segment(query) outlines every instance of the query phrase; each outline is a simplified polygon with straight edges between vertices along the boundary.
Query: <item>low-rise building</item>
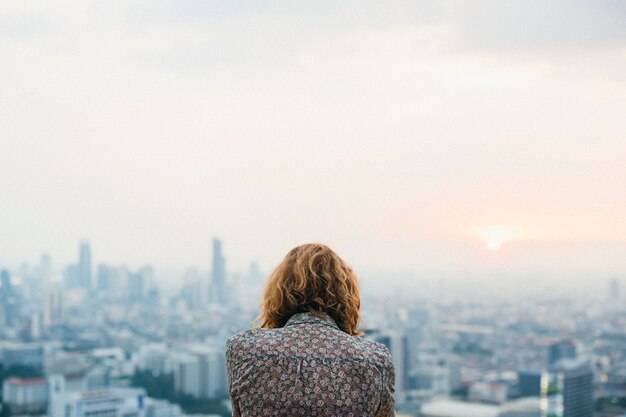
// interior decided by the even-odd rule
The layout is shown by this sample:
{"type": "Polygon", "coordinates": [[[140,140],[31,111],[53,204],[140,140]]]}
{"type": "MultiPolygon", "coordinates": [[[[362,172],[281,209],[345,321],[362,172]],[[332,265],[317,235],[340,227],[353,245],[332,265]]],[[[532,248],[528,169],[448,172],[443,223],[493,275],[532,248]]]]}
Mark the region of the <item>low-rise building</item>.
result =
{"type": "Polygon", "coordinates": [[[46,378],[24,378],[10,377],[3,382],[3,402],[10,410],[12,414],[25,413],[35,413],[45,411],[48,399],[48,390],[46,378]]]}

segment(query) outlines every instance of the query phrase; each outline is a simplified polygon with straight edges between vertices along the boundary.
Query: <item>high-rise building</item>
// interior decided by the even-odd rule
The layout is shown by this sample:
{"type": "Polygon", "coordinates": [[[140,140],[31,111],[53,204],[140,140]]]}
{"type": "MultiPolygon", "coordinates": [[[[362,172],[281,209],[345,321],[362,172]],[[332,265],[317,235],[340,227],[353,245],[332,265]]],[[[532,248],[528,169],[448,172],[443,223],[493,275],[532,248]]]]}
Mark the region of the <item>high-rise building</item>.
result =
{"type": "Polygon", "coordinates": [[[565,339],[558,342],[554,343],[548,346],[548,366],[553,366],[558,362],[564,359],[576,359],[577,353],[576,346],[573,341],[568,339],[565,339]]]}
{"type": "Polygon", "coordinates": [[[227,303],[226,280],[225,259],[222,253],[222,242],[217,238],[213,240],[212,266],[211,277],[211,283],[209,287],[209,302],[213,304],[218,304],[223,305],[227,303]]]}
{"type": "Polygon", "coordinates": [[[561,361],[557,367],[563,374],[564,385],[563,394],[564,417],[593,417],[593,374],[591,369],[588,365],[574,361],[561,361]]]}
{"type": "Polygon", "coordinates": [[[91,250],[88,242],[82,241],[80,244],[79,253],[78,276],[78,286],[87,290],[91,290],[92,286],[92,278],[91,255],[91,250]]]}
{"type": "Polygon", "coordinates": [[[128,291],[128,296],[130,300],[138,301],[142,299],[145,291],[145,286],[144,276],[139,272],[129,272],[127,279],[128,279],[127,285],[128,291]]]}
{"type": "Polygon", "coordinates": [[[548,417],[552,416],[563,417],[593,417],[593,408],[594,404],[593,391],[593,374],[590,366],[586,363],[581,361],[570,359],[563,359],[552,366],[548,373],[544,374],[541,385],[542,413],[542,417],[548,417]]]}
{"type": "Polygon", "coordinates": [[[80,282],[79,265],[72,264],[65,267],[63,274],[63,280],[65,288],[71,289],[80,287],[80,282]]]}
{"type": "Polygon", "coordinates": [[[11,281],[11,274],[6,270],[2,270],[0,273],[0,317],[3,317],[3,323],[0,323],[10,327],[17,324],[20,316],[19,311],[20,305],[18,301],[18,294],[11,281]]]}
{"type": "Polygon", "coordinates": [[[222,348],[200,344],[202,345],[192,345],[187,348],[188,352],[197,358],[199,366],[199,379],[198,383],[199,391],[200,398],[218,398],[227,395],[227,385],[226,366],[222,348]]]}
{"type": "Polygon", "coordinates": [[[12,288],[9,271],[3,269],[0,273],[0,289],[2,296],[3,299],[9,298],[12,294],[13,289],[12,288]]]}
{"type": "Polygon", "coordinates": [[[63,314],[63,298],[62,291],[57,288],[51,288],[47,294],[45,302],[44,317],[44,325],[47,326],[57,325],[62,322],[63,314]]]}
{"type": "Polygon", "coordinates": [[[97,268],[96,286],[95,286],[98,292],[105,292],[109,290],[112,286],[112,275],[111,266],[104,264],[100,264],[97,268]]]}
{"type": "Polygon", "coordinates": [[[175,352],[170,356],[171,366],[173,371],[174,383],[174,391],[178,394],[182,394],[191,396],[197,398],[201,398],[201,388],[199,383],[200,379],[200,362],[197,356],[184,352],[175,352]]]}
{"type": "Polygon", "coordinates": [[[386,334],[376,335],[375,340],[385,345],[390,351],[394,366],[395,372],[395,389],[398,394],[402,393],[409,388],[409,383],[410,367],[409,358],[410,356],[408,338],[404,332],[398,329],[393,329],[386,334]]]}

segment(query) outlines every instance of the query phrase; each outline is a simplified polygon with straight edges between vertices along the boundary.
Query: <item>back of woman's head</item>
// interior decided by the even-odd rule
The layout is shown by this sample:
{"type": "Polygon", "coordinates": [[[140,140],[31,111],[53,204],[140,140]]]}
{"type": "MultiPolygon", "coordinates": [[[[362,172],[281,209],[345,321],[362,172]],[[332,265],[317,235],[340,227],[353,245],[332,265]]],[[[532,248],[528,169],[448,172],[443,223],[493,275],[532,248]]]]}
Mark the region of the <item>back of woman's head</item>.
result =
{"type": "Polygon", "coordinates": [[[327,314],[336,322],[340,329],[351,335],[359,335],[358,326],[360,315],[360,301],[357,278],[350,267],[332,250],[326,245],[313,243],[301,245],[291,250],[269,276],[260,308],[261,312],[257,320],[264,328],[276,328],[283,327],[292,315],[301,312],[309,312],[315,315],[327,314]]]}

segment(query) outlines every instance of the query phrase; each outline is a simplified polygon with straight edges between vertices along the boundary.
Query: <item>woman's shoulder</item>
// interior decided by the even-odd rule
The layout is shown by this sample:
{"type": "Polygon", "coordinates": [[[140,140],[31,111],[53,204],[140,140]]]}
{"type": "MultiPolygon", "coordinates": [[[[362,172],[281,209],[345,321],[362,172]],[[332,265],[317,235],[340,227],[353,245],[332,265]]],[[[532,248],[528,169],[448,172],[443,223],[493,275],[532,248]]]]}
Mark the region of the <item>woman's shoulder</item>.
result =
{"type": "Polygon", "coordinates": [[[373,340],[358,336],[353,338],[362,346],[362,348],[366,353],[368,357],[382,363],[386,363],[391,362],[391,354],[388,347],[384,344],[373,340]]]}
{"type": "Polygon", "coordinates": [[[233,335],[227,339],[227,345],[232,345],[246,342],[259,336],[260,333],[266,329],[256,328],[251,328],[239,332],[233,335]]]}
{"type": "Polygon", "coordinates": [[[267,333],[267,329],[259,328],[253,328],[241,331],[228,338],[226,342],[226,353],[227,355],[236,353],[238,351],[244,351],[252,344],[262,336],[267,333]]]}

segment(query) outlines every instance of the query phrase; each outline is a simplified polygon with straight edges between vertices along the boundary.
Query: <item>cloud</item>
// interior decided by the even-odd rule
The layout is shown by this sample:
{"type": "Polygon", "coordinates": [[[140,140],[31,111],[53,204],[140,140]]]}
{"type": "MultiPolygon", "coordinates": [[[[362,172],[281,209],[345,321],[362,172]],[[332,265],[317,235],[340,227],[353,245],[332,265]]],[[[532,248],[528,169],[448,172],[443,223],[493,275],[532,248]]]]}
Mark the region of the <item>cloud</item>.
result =
{"type": "Polygon", "coordinates": [[[470,50],[501,54],[521,53],[564,54],[589,51],[598,48],[612,48],[626,45],[626,3],[618,0],[603,0],[591,2],[580,0],[559,0],[551,1],[531,0],[518,2],[485,0],[470,1],[454,1],[450,3],[449,18],[456,23],[459,50],[470,50]]]}

